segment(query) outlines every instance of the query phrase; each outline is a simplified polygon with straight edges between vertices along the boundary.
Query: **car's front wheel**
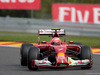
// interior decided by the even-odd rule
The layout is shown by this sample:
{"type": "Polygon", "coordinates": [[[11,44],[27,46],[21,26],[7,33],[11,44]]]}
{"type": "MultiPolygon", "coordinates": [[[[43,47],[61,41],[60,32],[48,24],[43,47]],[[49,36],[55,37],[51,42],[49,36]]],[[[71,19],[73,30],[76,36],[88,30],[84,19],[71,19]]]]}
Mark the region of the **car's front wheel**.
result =
{"type": "Polygon", "coordinates": [[[83,69],[90,69],[92,66],[93,61],[92,56],[92,51],[90,47],[88,46],[83,46],[81,47],[80,56],[81,61],[82,60],[89,59],[90,61],[91,62],[87,65],[85,66],[87,67],[80,67],[83,69]]]}
{"type": "Polygon", "coordinates": [[[28,64],[27,63],[29,70],[37,70],[38,68],[38,66],[34,65],[36,66],[33,66],[31,65],[35,63],[32,63],[33,60],[37,60],[39,57],[40,51],[39,53],[39,48],[38,47],[34,47],[34,46],[30,48],[28,54],[28,62],[27,60],[28,64]]]}
{"type": "Polygon", "coordinates": [[[27,66],[27,57],[29,49],[29,48],[33,46],[33,44],[22,44],[20,51],[21,56],[21,60],[20,61],[22,66],[27,66]]]}

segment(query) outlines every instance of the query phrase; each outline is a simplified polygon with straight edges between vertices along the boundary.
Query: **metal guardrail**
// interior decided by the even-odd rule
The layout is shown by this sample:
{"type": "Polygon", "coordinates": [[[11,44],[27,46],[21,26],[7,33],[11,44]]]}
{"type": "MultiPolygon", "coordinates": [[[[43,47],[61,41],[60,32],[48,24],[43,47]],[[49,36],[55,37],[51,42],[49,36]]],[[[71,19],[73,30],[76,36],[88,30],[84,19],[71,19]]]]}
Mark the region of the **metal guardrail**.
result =
{"type": "Polygon", "coordinates": [[[0,17],[0,31],[7,31],[22,32],[26,32],[37,33],[38,31],[38,29],[45,29],[58,28],[62,28],[66,30],[66,34],[68,35],[77,36],[95,36],[100,37],[100,25],[88,24],[73,23],[67,22],[55,22],[51,20],[36,19],[21,18],[14,18],[4,17],[0,17]]]}

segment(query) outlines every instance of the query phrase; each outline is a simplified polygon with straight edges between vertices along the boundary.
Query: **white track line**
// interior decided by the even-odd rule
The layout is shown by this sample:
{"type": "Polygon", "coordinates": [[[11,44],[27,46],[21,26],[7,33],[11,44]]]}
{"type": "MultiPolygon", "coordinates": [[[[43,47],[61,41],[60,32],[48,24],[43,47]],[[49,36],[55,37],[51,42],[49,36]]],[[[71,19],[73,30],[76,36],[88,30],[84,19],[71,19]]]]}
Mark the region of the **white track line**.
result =
{"type": "Polygon", "coordinates": [[[19,48],[21,47],[13,46],[12,46],[0,45],[2,47],[10,47],[19,48]]]}
{"type": "Polygon", "coordinates": [[[94,53],[92,54],[100,55],[100,53],[94,53]]]}

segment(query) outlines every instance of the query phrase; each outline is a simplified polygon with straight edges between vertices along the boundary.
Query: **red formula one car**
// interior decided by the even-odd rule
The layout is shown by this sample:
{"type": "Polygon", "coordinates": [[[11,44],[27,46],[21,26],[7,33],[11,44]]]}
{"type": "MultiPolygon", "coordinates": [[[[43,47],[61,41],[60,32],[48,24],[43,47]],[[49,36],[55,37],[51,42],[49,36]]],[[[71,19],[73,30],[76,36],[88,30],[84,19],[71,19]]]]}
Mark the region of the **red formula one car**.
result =
{"type": "Polygon", "coordinates": [[[90,47],[88,46],[83,46],[82,43],[76,42],[74,43],[73,41],[69,41],[69,44],[66,44],[65,40],[66,34],[64,29],[56,29],[42,30],[42,29],[38,31],[38,45],[28,44],[22,44],[20,52],[21,54],[21,65],[24,66],[28,66],[29,70],[37,70],[39,66],[40,67],[74,67],[72,66],[81,67],[83,69],[90,69],[92,66],[92,52],[90,47]],[[40,45],[40,35],[47,35],[51,37],[51,42],[42,41],[40,45]],[[64,37],[64,42],[61,42],[61,41],[59,37],[64,37]]]}

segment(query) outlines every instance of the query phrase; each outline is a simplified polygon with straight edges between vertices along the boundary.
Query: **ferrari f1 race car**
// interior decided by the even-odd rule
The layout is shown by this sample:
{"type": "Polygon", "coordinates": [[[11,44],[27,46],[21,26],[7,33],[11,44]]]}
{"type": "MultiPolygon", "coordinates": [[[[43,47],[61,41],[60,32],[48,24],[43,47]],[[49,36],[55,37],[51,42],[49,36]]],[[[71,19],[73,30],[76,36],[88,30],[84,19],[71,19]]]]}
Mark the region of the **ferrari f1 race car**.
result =
{"type": "Polygon", "coordinates": [[[93,62],[92,56],[92,52],[90,47],[88,46],[83,46],[83,44],[79,42],[69,41],[68,45],[65,41],[66,34],[64,29],[58,29],[54,28],[56,29],[45,29],[47,30],[40,29],[38,32],[38,45],[28,44],[22,44],[20,51],[21,55],[21,65],[24,66],[28,66],[28,69],[31,70],[38,70],[39,67],[81,67],[83,69],[90,69],[92,66],[92,60],[93,62]],[[41,41],[41,44],[40,41],[40,35],[49,35],[47,36],[51,37],[51,41],[49,42],[45,41],[41,41]],[[61,42],[60,37],[64,37],[64,42],[61,42]]]}

